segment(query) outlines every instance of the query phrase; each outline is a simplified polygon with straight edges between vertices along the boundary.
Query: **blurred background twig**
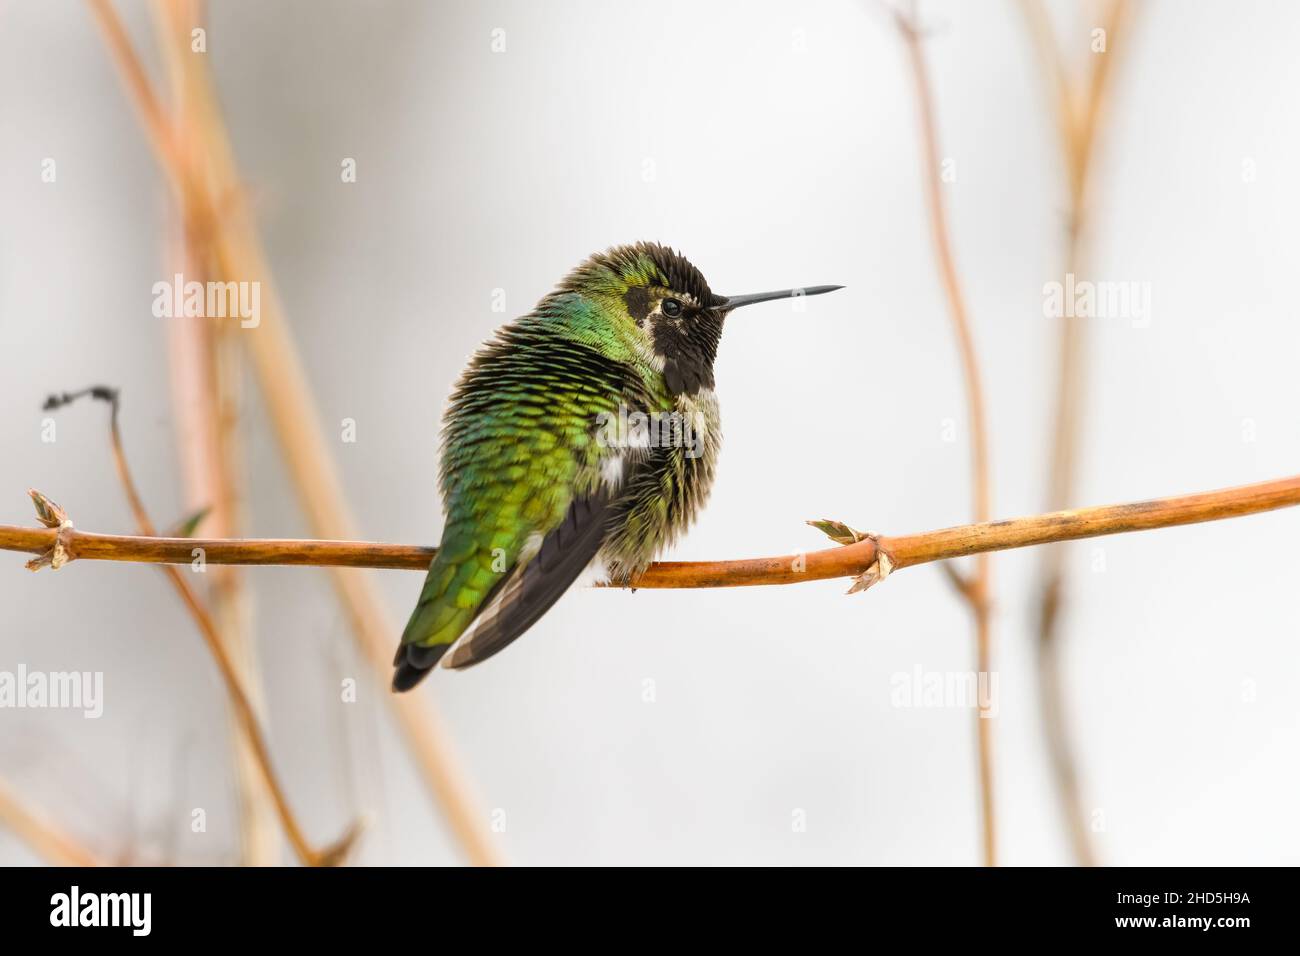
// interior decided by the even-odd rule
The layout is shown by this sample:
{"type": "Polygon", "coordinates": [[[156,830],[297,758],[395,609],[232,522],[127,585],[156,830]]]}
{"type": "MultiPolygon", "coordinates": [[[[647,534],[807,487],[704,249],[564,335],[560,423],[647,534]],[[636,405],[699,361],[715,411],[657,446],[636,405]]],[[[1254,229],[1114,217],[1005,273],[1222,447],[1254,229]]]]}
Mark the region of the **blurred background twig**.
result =
{"type": "Polygon", "coordinates": [[[58,866],[86,867],[103,865],[102,860],[63,830],[42,811],[30,806],[18,797],[4,780],[0,778],[0,821],[24,841],[32,850],[51,864],[58,866]]]}
{"type": "MultiPolygon", "coordinates": [[[[209,318],[166,325],[176,442],[187,513],[202,514],[202,527],[214,537],[240,537],[243,533],[244,458],[237,418],[241,378],[232,325],[209,318]]],[[[192,0],[154,0],[152,10],[160,48],[166,66],[171,104],[170,120],[179,152],[196,175],[212,180],[196,122],[203,105],[195,72],[196,58],[189,53],[190,25],[198,21],[198,4],[192,0]]],[[[266,722],[265,697],[253,633],[252,610],[244,576],[238,568],[217,566],[208,579],[213,618],[259,721],[266,722]]],[[[279,856],[274,803],[256,767],[256,757],[241,734],[232,735],[243,861],[248,865],[273,865],[279,856]]],[[[196,210],[188,204],[178,210],[178,237],[169,244],[170,274],[183,274],[203,283],[213,275],[210,238],[196,210]]]]}
{"type": "MultiPolygon", "coordinates": [[[[1068,196],[1062,273],[1087,276],[1087,252],[1091,211],[1095,206],[1093,171],[1117,55],[1126,44],[1131,10],[1126,0],[1107,0],[1098,26],[1102,48],[1089,54],[1082,79],[1076,79],[1056,39],[1053,25],[1041,0],[1020,0],[1021,11],[1054,105],[1068,196]]],[[[1061,612],[1063,607],[1065,547],[1046,548],[1041,555],[1037,641],[1040,711],[1058,800],[1076,861],[1081,865],[1093,866],[1099,861],[1088,822],[1066,708],[1062,667],[1061,612]]],[[[1070,314],[1059,319],[1055,407],[1051,432],[1047,508],[1066,509],[1075,500],[1088,372],[1088,319],[1070,314]]]]}
{"type": "MultiPolygon", "coordinates": [[[[312,532],[326,538],[355,538],[355,524],[320,426],[316,403],[283,312],[251,217],[239,201],[240,184],[204,57],[195,58],[191,79],[200,111],[194,127],[210,164],[211,182],[204,181],[189,164],[112,4],[106,0],[89,1],[178,201],[210,241],[216,279],[259,283],[262,307],[259,327],[241,331],[239,338],[248,355],[281,450],[312,532]]],[[[426,697],[410,694],[389,697],[415,762],[468,860],[476,865],[495,865],[505,861],[491,837],[441,720],[426,697]]],[[[378,680],[386,686],[391,668],[391,640],[398,631],[371,578],[356,570],[331,569],[331,579],[355,635],[378,680]]]]}
{"type": "MultiPolygon", "coordinates": [[[[230,650],[226,646],[211,612],[175,565],[160,566],[196,623],[222,678],[236,721],[291,846],[302,863],[313,866],[331,866],[343,862],[360,833],[359,824],[354,824],[333,844],[319,851],[311,844],[292,809],[272,763],[269,750],[256,713],[230,650]]],[[[119,422],[120,398],[115,390],[101,386],[50,397],[45,409],[55,410],[85,395],[110,403],[110,441],[115,468],[141,535],[145,537],[157,537],[157,531],[145,507],[131,472],[122,440],[119,422]]],[[[34,492],[33,500],[46,523],[57,522],[57,527],[66,528],[69,523],[67,516],[58,506],[34,492]]]]}
{"type": "MultiPolygon", "coordinates": [[[[905,42],[917,104],[924,187],[938,271],[950,314],[965,385],[970,434],[972,512],[975,522],[986,522],[991,516],[991,475],[985,405],[979,365],[965,297],[956,268],[942,187],[941,162],[932,90],[914,3],[908,13],[895,13],[895,21],[905,42]]],[[[974,569],[968,576],[947,565],[943,566],[969,609],[974,623],[976,639],[977,674],[987,675],[992,671],[991,628],[991,567],[988,552],[975,556],[974,569]]],[[[975,715],[978,758],[983,863],[987,866],[997,865],[992,714],[979,707],[975,715]]]]}

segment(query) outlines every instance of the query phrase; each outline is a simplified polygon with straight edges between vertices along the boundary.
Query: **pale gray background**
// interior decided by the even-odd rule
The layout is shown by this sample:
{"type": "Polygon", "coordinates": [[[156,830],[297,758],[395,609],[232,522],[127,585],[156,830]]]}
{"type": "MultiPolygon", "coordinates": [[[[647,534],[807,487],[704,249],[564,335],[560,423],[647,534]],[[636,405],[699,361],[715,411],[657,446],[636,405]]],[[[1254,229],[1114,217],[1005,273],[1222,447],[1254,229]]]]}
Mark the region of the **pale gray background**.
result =
{"type": "MultiPolygon", "coordinates": [[[[723,292],[838,281],[849,288],[794,315],[774,304],[730,322],[716,368],[727,439],[712,503],[675,557],[738,557],[824,546],[803,520],[824,515],[899,534],[966,521],[970,512],[963,390],[924,215],[913,98],[898,37],[878,5],[859,2],[262,3],[212,2],[208,49],[272,262],[330,435],[351,416],[360,440],[333,447],[366,537],[436,543],[441,519],[435,484],[438,414],[463,360],[503,317],[490,311],[494,287],[519,314],[590,251],[646,237],[680,246],[723,292]],[[359,183],[339,183],[344,156],[358,159],[359,183]],[[506,30],[507,52],[489,51],[495,27],[506,30]]],[[[890,677],[898,671],[971,669],[974,649],[966,613],[937,569],[924,567],[849,599],[842,581],[772,589],[570,594],[522,641],[484,667],[429,682],[488,812],[506,810],[505,852],[518,863],[972,863],[979,857],[971,712],[891,708],[890,677]],[[807,833],[791,832],[794,809],[807,811],[807,833]],[[656,681],[657,703],[642,703],[644,679],[656,681]]],[[[1143,3],[1099,175],[1097,277],[1152,283],[1152,326],[1097,321],[1080,504],[1119,501],[1285,476],[1300,461],[1296,211],[1300,204],[1300,7],[1287,3],[1143,3]]],[[[1117,864],[1300,863],[1300,684],[1294,512],[1079,544],[1070,551],[1069,692],[1089,807],[1104,810],[1103,859],[1117,864]]],[[[44,393],[101,381],[124,387],[127,444],[148,501],[161,521],[181,512],[162,322],[149,314],[171,213],[152,157],[84,4],[4,0],[0,15],[0,523],[31,524],[26,487],[48,491],[88,530],[128,531],[131,523],[107,457],[101,408],[63,412],[55,445],[39,441],[44,393]],[[57,185],[39,181],[44,156],[58,160],[57,185]]],[[[0,667],[104,670],[107,700],[101,721],[55,711],[0,711],[0,767],[9,783],[104,853],[219,863],[233,858],[224,695],[191,623],[160,576],[142,567],[88,563],[32,577],[14,554],[0,561],[0,667]],[[188,832],[193,806],[208,809],[208,834],[188,832]]],[[[1014,3],[924,3],[944,154],[957,160],[958,182],[944,187],[989,393],[998,515],[1042,509],[1056,329],[1042,314],[1041,288],[1058,267],[1064,199],[1052,115],[1014,3]]],[[[355,706],[338,703],[339,675],[362,673],[323,573],[269,568],[252,572],[274,754],[311,833],[324,840],[359,810],[375,818],[358,859],[372,864],[457,861],[371,682],[355,706]]],[[[997,556],[997,761],[1003,857],[1009,863],[1066,863],[1035,707],[1029,613],[1035,554],[997,556]]],[[[254,534],[306,533],[252,385],[246,410],[254,534]]],[[[381,583],[396,618],[404,618],[421,577],[388,571],[381,583]]],[[[1063,42],[1083,57],[1093,20],[1056,6],[1063,42]]],[[[145,5],[123,3],[128,26],[160,76],[145,5]]],[[[36,859],[0,830],[0,863],[36,859]]]]}

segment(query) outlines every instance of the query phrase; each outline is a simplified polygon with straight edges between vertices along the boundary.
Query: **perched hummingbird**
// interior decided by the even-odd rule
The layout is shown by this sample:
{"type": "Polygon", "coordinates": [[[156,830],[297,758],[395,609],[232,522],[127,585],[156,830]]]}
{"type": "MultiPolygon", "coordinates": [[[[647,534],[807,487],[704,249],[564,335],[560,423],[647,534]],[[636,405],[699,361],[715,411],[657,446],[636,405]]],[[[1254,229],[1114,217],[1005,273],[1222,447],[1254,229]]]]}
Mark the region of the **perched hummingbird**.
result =
{"type": "Polygon", "coordinates": [[[454,390],[444,420],[440,477],[445,521],[442,540],[395,657],[394,691],[414,687],[438,663],[457,670],[483,661],[525,633],[593,562],[612,584],[628,583],[688,527],[709,495],[721,438],[712,367],[726,317],[737,307],[778,299],[821,294],[841,287],[825,286],[737,296],[714,295],[701,273],[678,252],[655,243],[637,243],[592,255],[528,314],[506,325],[473,357],[454,390]]]}

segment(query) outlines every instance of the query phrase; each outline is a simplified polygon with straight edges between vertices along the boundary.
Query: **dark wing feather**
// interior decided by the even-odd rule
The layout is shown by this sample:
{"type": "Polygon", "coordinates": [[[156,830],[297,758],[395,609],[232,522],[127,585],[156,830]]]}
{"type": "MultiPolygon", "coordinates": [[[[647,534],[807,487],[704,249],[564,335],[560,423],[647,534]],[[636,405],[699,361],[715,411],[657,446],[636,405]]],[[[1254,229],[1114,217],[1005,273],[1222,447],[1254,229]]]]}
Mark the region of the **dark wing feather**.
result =
{"type": "Polygon", "coordinates": [[[546,535],[536,555],[505,581],[496,600],[486,603],[482,614],[441,660],[443,668],[461,669],[478,663],[497,653],[531,627],[562,595],[596,556],[606,538],[611,514],[611,493],[603,487],[582,498],[574,498],[562,523],[546,535]]]}

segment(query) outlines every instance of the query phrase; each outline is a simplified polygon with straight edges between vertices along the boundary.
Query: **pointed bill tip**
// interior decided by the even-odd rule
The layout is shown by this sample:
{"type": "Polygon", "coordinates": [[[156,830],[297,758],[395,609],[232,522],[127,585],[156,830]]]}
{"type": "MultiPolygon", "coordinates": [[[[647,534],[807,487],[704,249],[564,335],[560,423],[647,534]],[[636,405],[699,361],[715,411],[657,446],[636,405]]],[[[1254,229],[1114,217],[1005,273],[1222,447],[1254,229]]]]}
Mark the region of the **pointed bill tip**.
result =
{"type": "Polygon", "coordinates": [[[800,298],[828,293],[844,288],[842,285],[818,285],[820,286],[800,287],[770,292],[747,294],[732,296],[718,296],[712,308],[723,311],[730,311],[736,308],[763,302],[794,298],[800,298]]]}

